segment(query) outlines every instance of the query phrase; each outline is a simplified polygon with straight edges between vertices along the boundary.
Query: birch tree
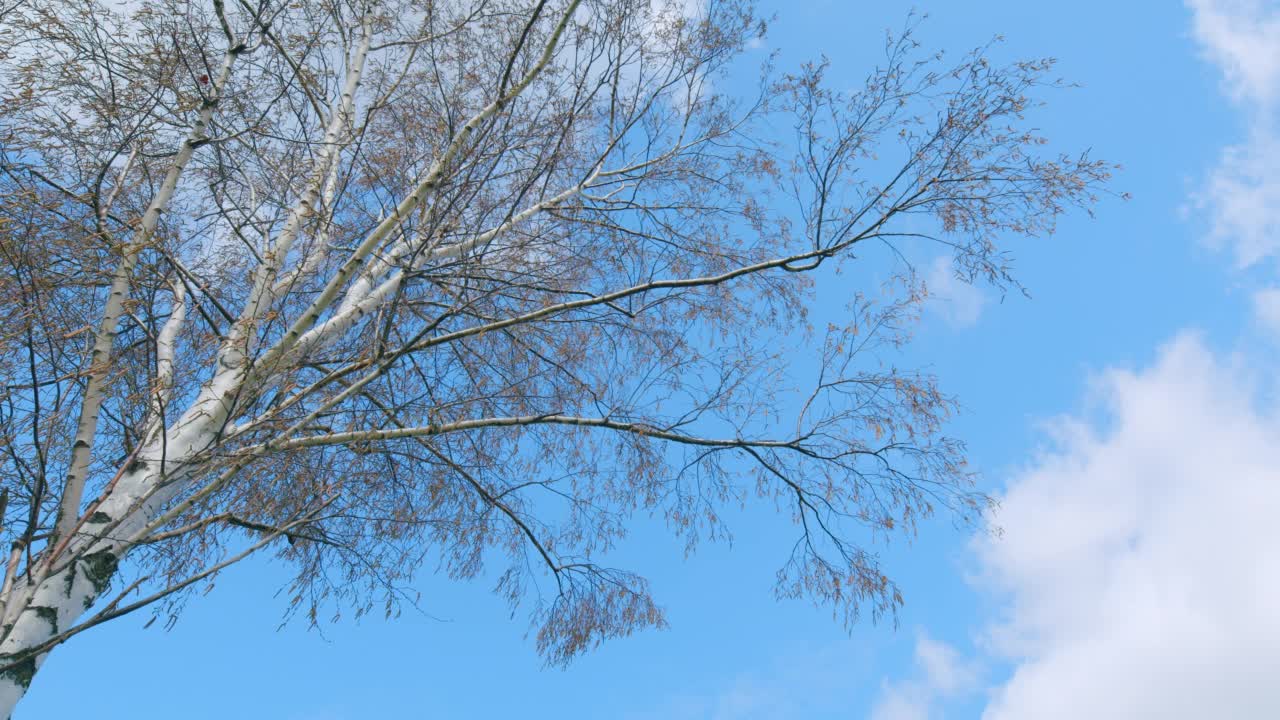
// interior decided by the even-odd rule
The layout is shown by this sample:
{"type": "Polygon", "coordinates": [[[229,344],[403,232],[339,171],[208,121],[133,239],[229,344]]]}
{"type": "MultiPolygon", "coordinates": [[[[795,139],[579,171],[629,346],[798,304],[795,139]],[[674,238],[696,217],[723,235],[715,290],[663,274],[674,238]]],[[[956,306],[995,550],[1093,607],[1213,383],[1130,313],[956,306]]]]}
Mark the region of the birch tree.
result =
{"type": "Polygon", "coordinates": [[[829,603],[846,621],[893,612],[903,599],[869,545],[938,511],[964,523],[985,510],[960,444],[942,431],[955,405],[929,374],[894,366],[926,291],[905,259],[927,242],[947,248],[963,278],[1013,288],[1002,241],[1049,233],[1061,212],[1093,203],[1111,168],[1086,156],[1050,156],[1024,117],[1052,62],[995,63],[987,46],[954,58],[921,52],[907,28],[888,37],[881,60],[860,84],[828,82],[821,62],[788,72],[749,66],[741,53],[765,28],[746,0],[304,0],[154,0],[117,6],[92,0],[28,0],[0,4],[0,355],[0,529],[9,549],[0,590],[0,711],[10,714],[50,651],[90,627],[141,610],[168,620],[221,570],[255,552],[273,553],[294,568],[286,611],[308,622],[413,604],[412,577],[420,568],[458,579],[484,577],[529,620],[538,650],[551,664],[665,619],[643,578],[607,562],[636,516],[655,516],[688,546],[727,536],[724,508],[761,501],[795,524],[797,541],[777,575],[777,594],[829,603]],[[836,323],[811,318],[819,283],[848,302],[836,323]]]}

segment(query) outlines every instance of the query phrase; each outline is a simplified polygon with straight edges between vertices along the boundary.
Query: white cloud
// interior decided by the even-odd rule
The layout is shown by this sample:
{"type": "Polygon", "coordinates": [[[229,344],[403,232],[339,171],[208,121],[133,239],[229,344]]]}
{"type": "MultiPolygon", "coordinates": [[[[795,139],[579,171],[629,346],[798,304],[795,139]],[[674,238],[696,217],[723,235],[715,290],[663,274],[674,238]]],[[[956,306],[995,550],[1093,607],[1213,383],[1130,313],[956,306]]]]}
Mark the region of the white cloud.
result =
{"type": "Polygon", "coordinates": [[[917,637],[915,656],[918,678],[898,683],[884,682],[880,696],[870,715],[871,720],[925,720],[935,717],[941,702],[969,693],[976,688],[979,676],[976,668],[949,645],[931,639],[921,632],[917,637]]]}
{"type": "Polygon", "coordinates": [[[1273,1],[1255,0],[1187,0],[1193,12],[1193,32],[1207,58],[1222,70],[1228,93],[1237,101],[1271,107],[1280,97],[1280,4],[1273,1]]]}
{"type": "Polygon", "coordinates": [[[707,0],[655,0],[650,4],[657,16],[671,18],[678,17],[690,21],[696,21],[704,17],[707,11],[707,0]]]}
{"type": "Polygon", "coordinates": [[[1218,165],[1209,175],[1204,190],[1197,194],[1195,206],[1208,214],[1211,243],[1215,246],[1233,248],[1238,267],[1248,267],[1270,257],[1280,257],[1280,138],[1256,128],[1250,143],[1225,148],[1218,165]]]}
{"type": "Polygon", "coordinates": [[[693,694],[666,698],[653,706],[625,716],[631,720],[782,720],[805,720],[816,716],[829,717],[837,715],[858,702],[859,680],[867,674],[870,660],[852,640],[778,654],[770,664],[737,674],[726,682],[706,684],[693,694]]]}
{"type": "Polygon", "coordinates": [[[871,720],[928,720],[929,714],[929,700],[918,695],[908,686],[886,684],[882,691],[881,696],[871,714],[871,720]]]}
{"type": "Polygon", "coordinates": [[[930,264],[925,280],[929,298],[928,309],[939,315],[952,327],[961,328],[972,326],[978,321],[986,302],[986,295],[979,287],[961,280],[954,272],[952,259],[946,256],[939,256],[930,264]]]}
{"type": "Polygon", "coordinates": [[[1108,371],[1096,385],[1107,416],[1100,424],[1069,418],[1056,422],[1057,449],[1046,454],[1010,485],[998,519],[1006,534],[999,540],[981,540],[982,583],[1008,594],[1008,615],[991,634],[992,650],[1014,660],[1014,673],[994,694],[983,719],[1098,720],[1158,717],[1164,720],[1280,717],[1280,611],[1280,414],[1277,407],[1260,408],[1249,368],[1215,358],[1194,335],[1182,335],[1161,350],[1154,366],[1141,372],[1108,371]]]}
{"type": "Polygon", "coordinates": [[[1255,292],[1253,296],[1253,306],[1254,316],[1258,323],[1274,337],[1280,339],[1280,288],[1268,288],[1255,292]]]}
{"type": "Polygon", "coordinates": [[[1280,118],[1276,118],[1280,92],[1280,2],[1257,0],[1187,0],[1193,14],[1193,31],[1205,56],[1220,69],[1227,93],[1240,105],[1249,126],[1248,141],[1224,149],[1217,167],[1210,173],[1204,187],[1194,198],[1194,205],[1207,213],[1212,243],[1233,246],[1238,266],[1247,267],[1268,258],[1280,258],[1280,157],[1280,118]]]}
{"type": "MultiPolygon", "coordinates": [[[[695,26],[707,17],[710,10],[709,0],[649,0],[647,9],[641,9],[637,38],[659,56],[672,50],[672,44],[680,35],[673,30],[679,25],[695,26]]],[[[658,57],[649,57],[646,62],[647,70],[642,70],[640,59],[632,54],[630,47],[621,59],[610,56],[596,57],[587,71],[590,76],[597,77],[603,72],[619,72],[620,95],[628,95],[638,90],[637,85],[650,85],[652,80],[658,79],[665,83],[671,78],[664,78],[670,68],[653,64],[660,61],[658,57]],[[610,70],[611,63],[621,61],[620,67],[610,70]]],[[[665,94],[672,107],[682,112],[686,111],[694,100],[709,95],[713,90],[713,84],[700,69],[683,75],[665,94]]],[[[577,14],[584,23],[596,17],[604,8],[587,2],[578,8],[577,14]]]]}

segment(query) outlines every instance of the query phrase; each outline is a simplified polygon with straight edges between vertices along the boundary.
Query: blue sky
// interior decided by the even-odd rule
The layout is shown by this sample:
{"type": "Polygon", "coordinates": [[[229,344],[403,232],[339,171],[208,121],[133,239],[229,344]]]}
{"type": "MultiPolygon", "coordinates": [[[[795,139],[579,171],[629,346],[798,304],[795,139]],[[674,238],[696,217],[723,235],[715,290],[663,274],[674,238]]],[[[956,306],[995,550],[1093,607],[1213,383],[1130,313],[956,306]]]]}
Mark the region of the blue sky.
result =
{"type": "MultiPolygon", "coordinates": [[[[931,15],[919,33],[924,45],[959,52],[1002,33],[1004,57],[1057,56],[1059,74],[1083,87],[1046,94],[1050,105],[1033,119],[1057,145],[1124,163],[1115,187],[1133,193],[1131,201],[1105,200],[1094,219],[1073,215],[1052,238],[1011,244],[1029,299],[963,286],[937,271],[931,284],[936,293],[904,364],[929,365],[967,408],[951,430],[968,441],[986,488],[1003,497],[999,540],[933,522],[914,540],[879,549],[908,598],[897,627],[864,623],[845,633],[826,609],[772,599],[773,573],[793,540],[791,527],[760,507],[739,514],[734,546],[706,546],[685,562],[679,545],[644,524],[622,552],[629,566],[648,575],[673,627],[610,643],[564,670],[543,670],[518,618],[483,585],[423,578],[424,607],[433,615],[338,624],[319,634],[296,624],[277,631],[284,602],[271,596],[279,582],[267,563],[251,563],[227,573],[168,633],[131,618],[90,631],[52,655],[17,717],[346,719],[371,717],[424,718],[816,719],[1280,717],[1280,522],[1280,410],[1275,381],[1280,340],[1280,195],[1280,4],[1272,0],[1157,0],[1036,3],[978,0],[918,5],[931,15]],[[121,700],[115,689],[146,684],[132,700],[121,700]]],[[[776,50],[783,68],[824,52],[832,61],[831,76],[856,84],[877,54],[885,27],[901,27],[909,2],[794,1],[764,5],[777,16],[761,54],[776,50]]]]}

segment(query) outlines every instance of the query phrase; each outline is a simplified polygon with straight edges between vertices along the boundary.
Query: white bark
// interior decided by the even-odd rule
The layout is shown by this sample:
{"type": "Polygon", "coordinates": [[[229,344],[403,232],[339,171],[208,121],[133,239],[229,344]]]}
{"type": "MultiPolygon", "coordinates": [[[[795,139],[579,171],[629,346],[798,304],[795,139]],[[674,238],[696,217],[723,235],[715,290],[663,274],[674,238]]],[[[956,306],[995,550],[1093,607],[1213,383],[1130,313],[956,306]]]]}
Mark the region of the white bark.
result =
{"type": "MultiPolygon", "coordinates": [[[[11,626],[0,648],[0,663],[9,664],[14,656],[38,646],[64,631],[97,601],[115,573],[117,564],[129,548],[126,539],[144,526],[177,491],[190,467],[184,462],[215,441],[217,424],[226,414],[217,410],[228,406],[207,390],[197,412],[194,406],[163,440],[157,440],[139,454],[130,470],[124,472],[109,495],[86,520],[80,533],[68,541],[60,555],[50,559],[51,568],[42,565],[30,581],[21,576],[12,586],[3,625],[11,626]],[[115,525],[108,539],[93,538],[95,526],[115,525]],[[162,466],[167,486],[157,492],[162,466]]],[[[47,656],[47,651],[20,661],[16,667],[0,675],[0,716],[7,716],[25,692],[33,676],[47,656]]]]}
{"type": "Polygon", "coordinates": [[[253,289],[239,320],[225,343],[223,364],[234,367],[240,365],[247,350],[245,344],[254,324],[271,305],[276,296],[279,272],[304,224],[314,213],[327,179],[336,173],[343,145],[342,139],[354,111],[355,97],[361,81],[372,38],[372,19],[367,12],[362,25],[361,39],[350,62],[342,91],[330,110],[328,123],[314,170],[297,204],[291,211],[284,228],[265,254],[263,263],[256,270],[253,289]]]}
{"type": "Polygon", "coordinates": [[[169,205],[179,181],[199,142],[204,138],[219,96],[229,80],[237,53],[227,51],[213,87],[213,96],[206,100],[151,203],[145,212],[136,239],[124,248],[115,271],[90,358],[90,375],[83,399],[75,441],[55,527],[55,536],[65,538],[72,532],[78,516],[98,424],[98,414],[105,396],[102,384],[106,377],[118,324],[123,314],[133,271],[139,252],[151,241],[162,214],[169,205]]]}

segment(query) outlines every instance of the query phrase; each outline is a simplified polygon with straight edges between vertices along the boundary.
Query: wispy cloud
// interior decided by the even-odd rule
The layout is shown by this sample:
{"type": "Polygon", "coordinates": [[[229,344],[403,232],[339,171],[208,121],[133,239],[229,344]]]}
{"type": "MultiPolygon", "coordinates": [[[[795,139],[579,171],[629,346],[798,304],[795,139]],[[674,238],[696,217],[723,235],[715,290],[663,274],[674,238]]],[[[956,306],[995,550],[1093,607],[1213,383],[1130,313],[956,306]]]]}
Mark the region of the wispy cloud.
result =
{"type": "Polygon", "coordinates": [[[1238,102],[1264,109],[1272,109],[1280,99],[1280,42],[1280,5],[1262,0],[1187,0],[1193,15],[1193,32],[1206,58],[1222,70],[1226,92],[1238,102]]]}
{"type": "Polygon", "coordinates": [[[695,693],[666,699],[655,706],[627,716],[628,720],[789,720],[806,720],[813,717],[843,716],[845,709],[859,705],[860,681],[871,667],[865,651],[850,641],[794,652],[781,653],[769,666],[741,673],[727,682],[713,683],[695,693]]]}
{"type": "Polygon", "coordinates": [[[1280,288],[1273,287],[1256,291],[1253,296],[1253,309],[1255,317],[1261,327],[1275,339],[1280,339],[1280,288]]]}
{"type": "Polygon", "coordinates": [[[1259,408],[1250,368],[1219,359],[1193,335],[1183,335],[1161,350],[1155,365],[1140,372],[1108,371],[1096,385],[1106,416],[1098,423],[1067,417],[1056,424],[1057,445],[1014,480],[1002,502],[1003,539],[982,541],[983,584],[1008,596],[1008,615],[991,633],[993,648],[1016,664],[1011,678],[996,690],[984,720],[1160,717],[1169,720],[1280,717],[1280,686],[1273,677],[1280,659],[1280,514],[1280,407],[1259,408]]]}
{"type": "Polygon", "coordinates": [[[985,306],[987,298],[982,289],[961,279],[957,276],[951,257],[939,256],[933,260],[925,276],[925,281],[929,297],[928,310],[943,318],[948,324],[957,329],[971,326],[977,323],[985,306]]]}
{"type": "Polygon", "coordinates": [[[1209,173],[1202,189],[1193,196],[1193,205],[1207,215],[1210,242],[1216,246],[1233,248],[1238,266],[1247,267],[1269,259],[1280,259],[1280,78],[1280,2],[1256,0],[1188,0],[1193,16],[1193,32],[1205,57],[1219,69],[1225,93],[1241,108],[1248,129],[1246,140],[1224,149],[1216,167],[1209,173]]]}
{"type": "Polygon", "coordinates": [[[933,640],[921,631],[917,637],[915,650],[916,676],[902,682],[883,682],[880,695],[870,715],[871,720],[927,720],[937,717],[943,702],[972,692],[978,687],[979,673],[976,665],[947,644],[933,640]]]}
{"type": "Polygon", "coordinates": [[[1269,258],[1280,258],[1280,139],[1267,130],[1255,128],[1248,142],[1228,147],[1223,151],[1218,164],[1210,173],[1203,189],[1195,198],[1195,206],[1206,213],[1210,229],[1209,241],[1215,247],[1233,250],[1238,267],[1249,267],[1269,258]]]}

